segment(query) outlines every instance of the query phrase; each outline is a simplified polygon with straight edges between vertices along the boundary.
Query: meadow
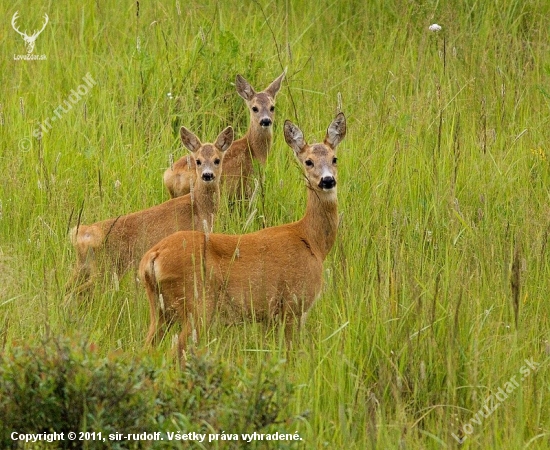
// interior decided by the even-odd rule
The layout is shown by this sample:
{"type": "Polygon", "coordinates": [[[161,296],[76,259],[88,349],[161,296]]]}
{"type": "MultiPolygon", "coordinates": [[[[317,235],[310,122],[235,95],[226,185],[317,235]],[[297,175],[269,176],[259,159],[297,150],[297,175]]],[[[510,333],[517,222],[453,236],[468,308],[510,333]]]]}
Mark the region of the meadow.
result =
{"type": "Polygon", "coordinates": [[[66,296],[65,288],[76,259],[67,231],[79,221],[87,224],[151,206],[169,199],[161,178],[171,161],[186,153],[177,134],[183,124],[205,141],[212,141],[225,126],[232,125],[240,138],[248,127],[248,112],[233,83],[240,73],[260,91],[287,68],[287,75],[277,99],[273,147],[265,167],[257,167],[258,190],[250,201],[222,204],[216,231],[242,233],[299,219],[305,210],[306,190],[301,172],[282,136],[285,118],[299,125],[308,142],[319,142],[337,111],[347,114],[348,134],[338,149],[338,195],[341,218],[337,241],[325,263],[325,289],[309,315],[298,345],[287,352],[280,331],[260,324],[214,325],[199,341],[196,351],[235,365],[252,374],[266,365],[278,365],[280,378],[296,386],[286,414],[298,418],[288,427],[302,436],[300,448],[405,448],[409,449],[476,448],[543,449],[550,445],[549,375],[550,209],[550,4],[547,0],[453,1],[369,1],[305,0],[116,2],[98,0],[94,2],[1,2],[0,69],[0,346],[5,351],[19,344],[38,341],[47,335],[86,336],[102,356],[117,351],[129,360],[146,353],[178,370],[170,338],[152,352],[143,348],[150,316],[145,293],[132,274],[100,283],[86,302],[66,296]],[[24,42],[9,24],[16,10],[21,30],[39,29],[46,12],[50,21],[37,39],[34,54],[47,56],[46,60],[26,61],[13,56],[26,53],[24,42]],[[437,32],[428,29],[434,22],[443,28],[437,32]]]}

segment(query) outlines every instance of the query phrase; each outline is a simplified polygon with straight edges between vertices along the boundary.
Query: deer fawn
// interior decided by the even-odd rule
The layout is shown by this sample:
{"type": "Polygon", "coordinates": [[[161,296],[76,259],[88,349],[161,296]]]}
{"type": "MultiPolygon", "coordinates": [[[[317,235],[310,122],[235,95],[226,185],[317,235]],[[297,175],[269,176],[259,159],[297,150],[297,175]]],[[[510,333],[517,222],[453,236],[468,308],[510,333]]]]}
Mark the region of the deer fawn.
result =
{"type": "Polygon", "coordinates": [[[195,231],[184,231],[175,233],[159,242],[144,255],[139,267],[139,276],[146,290],[150,307],[151,320],[147,338],[148,345],[157,342],[162,333],[162,328],[169,327],[176,318],[183,324],[178,343],[178,355],[185,358],[185,350],[188,338],[194,327],[201,319],[208,326],[216,310],[229,320],[255,317],[257,320],[268,321],[280,320],[285,322],[285,333],[288,341],[296,323],[301,324],[307,312],[321,292],[324,260],[334,244],[338,225],[336,185],[337,173],[335,150],[346,134],[345,116],[340,112],[330,125],[323,143],[308,145],[298,127],[289,121],[285,121],[284,130],[285,140],[294,151],[305,173],[308,192],[306,212],[303,218],[297,222],[264,229],[253,233],[240,235],[211,234],[195,231]]]}
{"type": "MultiPolygon", "coordinates": [[[[272,128],[275,106],[275,98],[280,88],[285,72],[278,77],[262,92],[256,93],[252,86],[239,74],[236,78],[236,88],[239,95],[245,100],[250,112],[250,126],[244,137],[233,142],[226,154],[222,176],[223,189],[227,192],[230,197],[238,197],[242,188],[246,194],[250,187],[250,176],[253,170],[253,159],[257,160],[264,165],[272,143],[272,128]]],[[[191,158],[184,156],[174,163],[172,168],[167,169],[164,174],[164,183],[172,198],[187,194],[195,177],[194,162],[191,158]]]]}
{"type": "Polygon", "coordinates": [[[83,283],[77,287],[76,292],[81,292],[90,287],[101,271],[98,264],[107,264],[115,268],[115,273],[122,274],[131,267],[137,267],[140,258],[145,251],[162,239],[179,230],[212,229],[214,217],[217,212],[220,197],[219,184],[224,155],[233,141],[233,129],[229,126],[221,132],[214,144],[201,144],[200,140],[188,129],[181,127],[180,134],[182,143],[192,152],[196,174],[196,184],[191,193],[179,198],[173,199],[147,209],[88,225],[81,225],[72,229],[70,234],[71,240],[77,251],[77,264],[72,280],[73,285],[84,279],[83,283]]]}

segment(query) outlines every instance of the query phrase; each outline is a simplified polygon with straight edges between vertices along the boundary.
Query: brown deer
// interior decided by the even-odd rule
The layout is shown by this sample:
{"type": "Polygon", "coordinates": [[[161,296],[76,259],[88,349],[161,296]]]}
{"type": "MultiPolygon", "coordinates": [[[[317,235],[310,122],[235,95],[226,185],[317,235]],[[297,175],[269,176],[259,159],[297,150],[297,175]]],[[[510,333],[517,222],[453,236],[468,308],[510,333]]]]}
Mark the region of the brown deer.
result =
{"type": "MultiPolygon", "coordinates": [[[[222,174],[222,189],[231,197],[240,197],[241,192],[248,196],[251,184],[251,175],[253,171],[253,159],[257,160],[263,165],[271,148],[273,135],[272,127],[275,107],[275,98],[279,90],[286,72],[280,75],[263,92],[256,93],[253,87],[239,74],[236,78],[236,88],[239,95],[245,100],[250,112],[250,126],[244,137],[234,141],[226,154],[224,162],[224,170],[222,174]]],[[[191,157],[185,156],[174,163],[172,167],[166,170],[164,174],[164,183],[172,198],[188,194],[195,177],[194,162],[191,157]]]]}
{"type": "Polygon", "coordinates": [[[182,142],[192,153],[196,175],[196,184],[192,192],[186,195],[140,211],[95,223],[91,225],[81,225],[72,229],[70,235],[71,240],[77,252],[77,264],[72,280],[72,286],[83,280],[84,282],[77,287],[76,292],[82,292],[90,287],[106,265],[113,267],[116,274],[120,275],[132,267],[137,268],[139,260],[145,251],[164,238],[179,230],[204,230],[210,232],[213,226],[214,217],[217,212],[220,196],[219,185],[224,155],[233,141],[233,129],[229,126],[221,132],[214,144],[201,144],[200,140],[188,129],[181,127],[180,134],[182,142]]]}
{"type": "Polygon", "coordinates": [[[178,343],[178,355],[184,358],[188,337],[201,320],[207,326],[217,310],[223,318],[232,321],[253,317],[257,320],[270,322],[276,319],[284,323],[287,340],[291,338],[296,323],[301,324],[306,313],[320,294],[322,286],[323,263],[335,241],[338,224],[336,185],[337,173],[335,150],[346,134],[345,116],[340,112],[330,125],[323,143],[308,145],[298,127],[289,121],[285,121],[284,130],[285,140],[294,151],[304,171],[308,190],[306,213],[299,221],[242,235],[231,235],[184,231],[175,233],[159,242],[144,255],[139,267],[139,276],[148,296],[151,318],[149,331],[146,339],[148,344],[155,344],[162,335],[162,329],[168,327],[177,319],[183,324],[178,343]]]}

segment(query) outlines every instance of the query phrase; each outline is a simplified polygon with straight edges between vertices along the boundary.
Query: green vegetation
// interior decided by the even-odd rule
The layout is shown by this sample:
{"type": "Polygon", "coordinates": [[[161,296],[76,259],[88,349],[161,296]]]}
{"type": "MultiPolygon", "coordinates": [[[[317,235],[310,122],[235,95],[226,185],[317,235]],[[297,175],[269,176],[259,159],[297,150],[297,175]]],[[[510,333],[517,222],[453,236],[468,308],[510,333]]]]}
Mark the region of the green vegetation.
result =
{"type": "MultiPolygon", "coordinates": [[[[191,355],[184,371],[174,372],[164,359],[158,361],[135,359],[128,361],[123,352],[113,353],[104,358],[98,358],[96,345],[81,341],[75,345],[64,339],[48,339],[32,346],[17,346],[0,360],[0,445],[4,448],[14,447],[22,438],[13,439],[12,434],[15,429],[18,435],[35,435],[54,431],[60,436],[53,445],[65,448],[105,448],[107,441],[111,448],[140,448],[144,442],[123,440],[119,436],[147,434],[153,436],[157,433],[156,443],[161,445],[161,435],[170,442],[172,448],[177,448],[182,439],[170,439],[169,433],[188,434],[192,432],[200,434],[202,438],[190,440],[199,448],[204,448],[199,442],[211,440],[202,436],[210,434],[224,435],[209,445],[225,448],[238,443],[252,429],[264,434],[294,434],[287,429],[294,418],[288,418],[288,424],[281,420],[280,411],[292,397],[291,385],[278,381],[279,364],[266,365],[252,378],[241,370],[221,362],[191,355]],[[74,440],[67,437],[75,430],[79,431],[74,440]]],[[[278,448],[290,448],[298,442],[283,442],[278,448]]]]}
{"type": "MultiPolygon", "coordinates": [[[[326,262],[325,290],[310,314],[300,342],[287,353],[281,334],[260,324],[214,325],[201,339],[197,350],[215,361],[226,360],[252,379],[267,365],[281,363],[277,378],[296,387],[281,415],[301,418],[280,428],[299,432],[305,448],[457,448],[460,436],[466,438],[461,448],[548,448],[550,436],[549,386],[550,238],[550,41],[550,4],[547,0],[461,1],[347,1],[157,2],[121,3],[110,0],[87,3],[56,2],[42,8],[0,3],[3,20],[0,107],[0,345],[6,352],[53,335],[78,340],[82,334],[96,346],[97,359],[119,351],[125,361],[149,358],[143,346],[148,324],[148,303],[133,274],[98,285],[89,301],[66,300],[64,288],[76,259],[66,233],[79,219],[88,223],[147,207],[168,199],[161,178],[170,158],[185,154],[176,131],[184,124],[207,142],[229,124],[242,136],[249,122],[246,107],[232,85],[238,72],[261,90],[288,66],[287,78],[277,98],[274,148],[260,176],[264,181],[253,202],[222,206],[217,231],[239,233],[298,219],[305,209],[305,187],[281,132],[285,117],[299,125],[309,141],[319,141],[339,107],[347,114],[348,134],[339,149],[339,207],[343,216],[337,242],[326,262]],[[51,21],[37,39],[34,54],[47,56],[47,61],[15,61],[12,56],[26,53],[24,42],[8,23],[18,9],[20,30],[39,29],[44,12],[51,21]],[[96,84],[65,113],[58,109],[89,73],[96,84]],[[54,116],[51,128],[37,140],[39,124],[54,116]],[[489,395],[498,409],[488,414],[483,408],[489,395]],[[427,30],[433,22],[442,25],[440,33],[427,30]]],[[[159,363],[173,354],[169,338],[150,357],[159,363]]],[[[176,363],[161,368],[177,377],[176,363]]]]}

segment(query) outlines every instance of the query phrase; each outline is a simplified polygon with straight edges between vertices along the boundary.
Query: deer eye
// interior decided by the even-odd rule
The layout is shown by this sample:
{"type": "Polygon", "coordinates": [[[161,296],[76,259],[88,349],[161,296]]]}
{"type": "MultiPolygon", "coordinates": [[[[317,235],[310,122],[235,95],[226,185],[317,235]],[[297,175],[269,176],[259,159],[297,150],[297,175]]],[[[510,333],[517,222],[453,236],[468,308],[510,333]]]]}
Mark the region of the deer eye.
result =
{"type": "Polygon", "coordinates": [[[217,157],[214,161],[214,163],[216,166],[220,164],[220,159],[218,158],[217,157]]]}
{"type": "Polygon", "coordinates": [[[275,107],[273,104],[270,108],[270,110],[272,113],[275,109],[275,107]]]}
{"type": "Polygon", "coordinates": [[[306,166],[311,167],[315,166],[314,165],[313,161],[310,159],[309,159],[305,161],[306,166]]]}
{"type": "Polygon", "coordinates": [[[332,162],[334,165],[337,164],[337,158],[335,157],[333,157],[332,162]]]}
{"type": "Polygon", "coordinates": [[[197,159],[196,161],[196,165],[199,166],[203,165],[202,164],[202,162],[201,161],[197,159]]]}
{"type": "Polygon", "coordinates": [[[259,111],[258,107],[254,106],[253,108],[252,106],[252,111],[256,113],[259,111]]]}

